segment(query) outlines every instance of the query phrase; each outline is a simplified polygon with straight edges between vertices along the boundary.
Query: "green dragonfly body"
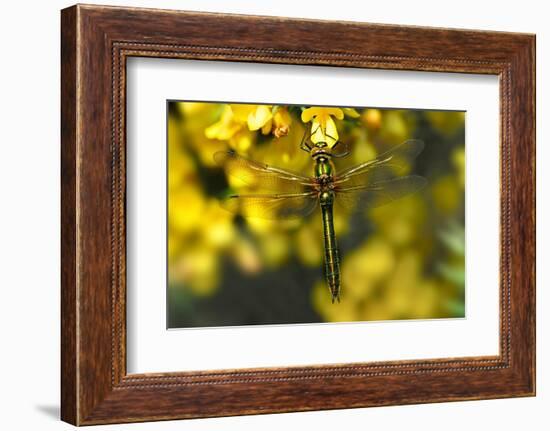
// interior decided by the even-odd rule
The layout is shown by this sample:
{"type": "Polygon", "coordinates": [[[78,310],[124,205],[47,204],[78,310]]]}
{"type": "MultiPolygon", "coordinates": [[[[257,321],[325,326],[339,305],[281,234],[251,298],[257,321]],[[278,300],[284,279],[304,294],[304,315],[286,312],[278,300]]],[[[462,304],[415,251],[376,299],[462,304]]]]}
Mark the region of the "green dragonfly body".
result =
{"type": "Polygon", "coordinates": [[[322,217],[324,242],[325,260],[325,276],[331,295],[332,303],[336,300],[340,302],[340,261],[333,220],[333,208],[335,196],[334,190],[333,173],[335,170],[329,152],[322,149],[324,147],[316,147],[316,151],[312,151],[312,156],[315,162],[315,178],[318,190],[318,196],[322,217]]]}
{"type": "Polygon", "coordinates": [[[340,260],[333,220],[334,208],[339,206],[348,210],[356,211],[385,204],[406,195],[417,191],[425,185],[426,181],[423,177],[415,175],[401,175],[410,166],[409,162],[423,149],[423,143],[418,140],[408,140],[373,159],[337,173],[332,158],[346,156],[349,151],[343,153],[339,151],[343,145],[340,141],[330,148],[325,142],[311,143],[302,142],[302,148],[310,153],[314,164],[314,175],[309,177],[304,175],[251,160],[241,156],[232,151],[222,151],[215,154],[213,159],[230,174],[238,178],[252,189],[252,193],[231,195],[223,201],[223,206],[230,211],[249,217],[277,219],[304,218],[313,212],[316,208],[320,208],[322,217],[325,258],[325,276],[332,302],[340,302],[340,260]]]}

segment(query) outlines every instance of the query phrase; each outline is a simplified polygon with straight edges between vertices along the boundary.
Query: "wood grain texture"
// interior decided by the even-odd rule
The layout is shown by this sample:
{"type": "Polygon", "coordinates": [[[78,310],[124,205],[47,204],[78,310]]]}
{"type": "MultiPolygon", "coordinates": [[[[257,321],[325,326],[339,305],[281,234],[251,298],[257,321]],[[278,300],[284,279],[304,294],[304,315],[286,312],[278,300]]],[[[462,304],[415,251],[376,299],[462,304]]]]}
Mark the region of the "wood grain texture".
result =
{"type": "Polygon", "coordinates": [[[62,316],[61,325],[61,417],[72,423],[77,423],[77,407],[78,403],[77,384],[78,365],[77,360],[77,338],[76,257],[77,253],[76,248],[76,152],[76,65],[77,61],[76,40],[77,29],[76,24],[76,9],[72,8],[62,14],[61,29],[61,183],[61,253],[62,257],[61,276],[61,312],[62,316]]]}
{"type": "Polygon", "coordinates": [[[263,17],[78,5],[62,10],[62,419],[75,425],[372,406],[535,395],[535,182],[534,101],[535,39],[534,35],[263,17]],[[501,226],[500,305],[500,355],[493,357],[442,358],[429,360],[193,372],[126,375],[125,323],[126,273],[125,248],[126,58],[136,56],[212,60],[494,74],[500,76],[501,133],[501,219],[501,226]]]}

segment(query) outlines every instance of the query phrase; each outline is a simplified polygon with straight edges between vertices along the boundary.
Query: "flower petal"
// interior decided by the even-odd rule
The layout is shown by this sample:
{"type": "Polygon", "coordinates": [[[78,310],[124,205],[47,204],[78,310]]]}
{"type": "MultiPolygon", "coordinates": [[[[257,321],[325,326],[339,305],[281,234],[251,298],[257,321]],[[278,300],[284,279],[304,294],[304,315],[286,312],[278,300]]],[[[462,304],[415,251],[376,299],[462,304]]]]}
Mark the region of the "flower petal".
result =
{"type": "Polygon", "coordinates": [[[310,122],[312,118],[323,115],[326,116],[334,116],[338,119],[343,119],[344,115],[342,109],[334,107],[312,107],[305,109],[302,113],[301,118],[304,123],[310,122]]]}
{"type": "Polygon", "coordinates": [[[327,118],[325,132],[326,139],[325,141],[329,147],[331,147],[335,145],[338,140],[339,137],[336,125],[333,119],[330,116],[327,118]]]}
{"type": "Polygon", "coordinates": [[[355,108],[342,108],[345,115],[352,118],[358,118],[360,115],[355,108]]]}
{"type": "Polygon", "coordinates": [[[205,136],[210,139],[226,140],[231,138],[232,136],[240,130],[241,126],[240,124],[234,121],[234,116],[231,109],[227,106],[224,110],[221,117],[219,121],[213,124],[205,129],[205,136]]]}
{"type": "Polygon", "coordinates": [[[257,105],[247,104],[230,104],[229,106],[235,119],[236,120],[244,123],[247,122],[248,116],[252,112],[256,109],[257,105]]]}
{"type": "Polygon", "coordinates": [[[259,105],[256,109],[249,113],[247,120],[249,130],[253,131],[257,130],[261,128],[268,122],[272,119],[272,113],[270,107],[266,105],[259,105]]]}
{"type": "Polygon", "coordinates": [[[331,116],[333,116],[340,120],[344,118],[344,113],[342,109],[338,108],[323,108],[325,113],[331,116]]]}
{"type": "Polygon", "coordinates": [[[325,125],[324,122],[320,122],[318,117],[315,117],[315,118],[312,123],[311,128],[312,133],[311,136],[311,140],[313,143],[326,142],[325,137],[324,129],[325,125]]]}
{"type": "Polygon", "coordinates": [[[286,136],[289,132],[292,120],[290,114],[286,108],[279,108],[275,113],[273,117],[273,133],[275,137],[279,138],[283,136],[286,136]]]}
{"type": "Polygon", "coordinates": [[[262,135],[266,135],[270,133],[272,129],[272,119],[270,119],[262,126],[261,131],[262,135]]]}
{"type": "Polygon", "coordinates": [[[306,123],[311,121],[313,117],[317,116],[322,108],[315,107],[311,107],[306,109],[302,112],[301,117],[302,122],[306,123]]]}

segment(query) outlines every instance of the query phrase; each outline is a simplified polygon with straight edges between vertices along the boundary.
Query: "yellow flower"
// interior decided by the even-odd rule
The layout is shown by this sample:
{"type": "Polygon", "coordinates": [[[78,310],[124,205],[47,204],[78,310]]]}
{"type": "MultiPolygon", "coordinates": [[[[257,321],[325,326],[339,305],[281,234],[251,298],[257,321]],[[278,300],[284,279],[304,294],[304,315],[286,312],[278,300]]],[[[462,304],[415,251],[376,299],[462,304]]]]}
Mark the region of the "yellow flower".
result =
{"type": "Polygon", "coordinates": [[[230,213],[219,206],[219,202],[215,199],[211,199],[206,204],[202,212],[200,223],[206,243],[214,248],[219,248],[229,246],[232,242],[236,233],[233,226],[231,213],[230,213]]]}
{"type": "Polygon", "coordinates": [[[316,223],[310,223],[305,225],[296,233],[295,242],[295,252],[301,262],[308,266],[312,266],[313,267],[321,265],[323,260],[322,237],[322,233],[319,228],[318,220],[315,220],[316,223]]]}
{"type": "Polygon", "coordinates": [[[289,134],[291,122],[291,117],[287,109],[281,107],[277,109],[277,110],[273,116],[273,134],[276,138],[280,138],[289,134]]]}
{"type": "Polygon", "coordinates": [[[342,275],[348,277],[350,284],[368,282],[374,283],[378,282],[391,273],[395,264],[395,260],[394,251],[390,244],[382,237],[371,237],[358,248],[349,254],[343,263],[342,270],[342,275]]]}
{"type": "Polygon", "coordinates": [[[417,239],[422,238],[422,229],[427,220],[427,208],[423,199],[419,194],[413,194],[386,205],[369,210],[368,211],[370,217],[379,232],[384,236],[387,241],[396,246],[404,246],[411,243],[417,239]]]}
{"type": "Polygon", "coordinates": [[[229,256],[231,256],[240,269],[247,274],[259,274],[263,269],[263,263],[256,247],[250,239],[238,236],[232,243],[229,252],[229,256]]]}
{"type": "Polygon", "coordinates": [[[229,141],[229,146],[238,152],[245,152],[249,150],[254,143],[254,137],[252,133],[244,128],[236,133],[229,141]]]}
{"type": "Polygon", "coordinates": [[[214,294],[219,284],[220,274],[220,263],[217,254],[213,253],[209,248],[201,245],[198,245],[187,250],[178,256],[170,265],[169,272],[170,282],[178,281],[193,292],[196,296],[210,296],[214,294]]]}
{"type": "Polygon", "coordinates": [[[358,118],[360,115],[355,108],[342,108],[343,111],[346,116],[353,118],[358,118]]]}
{"type": "Polygon", "coordinates": [[[171,232],[183,234],[188,234],[196,228],[202,217],[205,205],[205,201],[203,191],[197,186],[190,183],[178,188],[169,190],[168,202],[168,219],[171,232]]]}
{"type": "Polygon", "coordinates": [[[314,143],[324,142],[330,147],[334,146],[338,140],[339,137],[335,122],[332,117],[334,117],[340,120],[344,117],[343,109],[331,107],[311,107],[306,109],[302,113],[301,118],[304,123],[312,122],[311,129],[311,141],[314,143]]]}
{"type": "Polygon", "coordinates": [[[271,110],[271,106],[266,105],[231,104],[230,107],[234,115],[237,120],[247,124],[250,131],[255,131],[261,129],[263,135],[270,133],[271,131],[273,115],[271,110]]]}
{"type": "Polygon", "coordinates": [[[378,109],[367,109],[362,114],[361,118],[363,122],[370,130],[374,131],[378,130],[381,126],[382,122],[382,112],[378,109]]]}
{"type": "Polygon", "coordinates": [[[271,107],[266,105],[247,105],[234,104],[230,105],[225,105],[220,120],[205,129],[205,136],[209,139],[213,139],[229,141],[230,146],[238,151],[247,151],[252,144],[252,136],[250,131],[255,131],[261,129],[262,133],[266,134],[270,133],[272,125],[272,118],[271,107]]]}
{"type": "Polygon", "coordinates": [[[290,250],[290,243],[288,235],[284,232],[270,232],[264,240],[259,243],[260,251],[265,265],[270,268],[275,268],[279,267],[287,261],[290,250]]]}
{"type": "Polygon", "coordinates": [[[176,105],[181,113],[185,115],[199,115],[203,114],[210,109],[212,105],[208,103],[200,102],[178,102],[176,105]]]}
{"type": "Polygon", "coordinates": [[[406,139],[411,135],[410,125],[406,117],[407,111],[401,110],[388,110],[383,112],[380,133],[381,139],[389,144],[395,144],[400,143],[406,139]]]}
{"type": "Polygon", "coordinates": [[[231,138],[242,128],[242,124],[237,121],[230,106],[226,105],[218,122],[213,124],[205,129],[205,133],[206,137],[210,139],[227,140],[231,138]]]}

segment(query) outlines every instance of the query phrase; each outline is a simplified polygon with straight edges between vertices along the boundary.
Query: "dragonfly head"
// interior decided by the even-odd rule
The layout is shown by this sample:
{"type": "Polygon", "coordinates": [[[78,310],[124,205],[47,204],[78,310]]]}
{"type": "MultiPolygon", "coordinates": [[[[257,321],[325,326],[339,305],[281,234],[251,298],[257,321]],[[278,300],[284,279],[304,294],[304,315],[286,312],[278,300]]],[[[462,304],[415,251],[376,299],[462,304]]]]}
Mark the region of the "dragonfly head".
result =
{"type": "Polygon", "coordinates": [[[324,142],[319,142],[315,144],[315,145],[311,150],[310,152],[312,159],[317,161],[320,158],[324,158],[328,159],[332,156],[330,147],[324,142]]]}

